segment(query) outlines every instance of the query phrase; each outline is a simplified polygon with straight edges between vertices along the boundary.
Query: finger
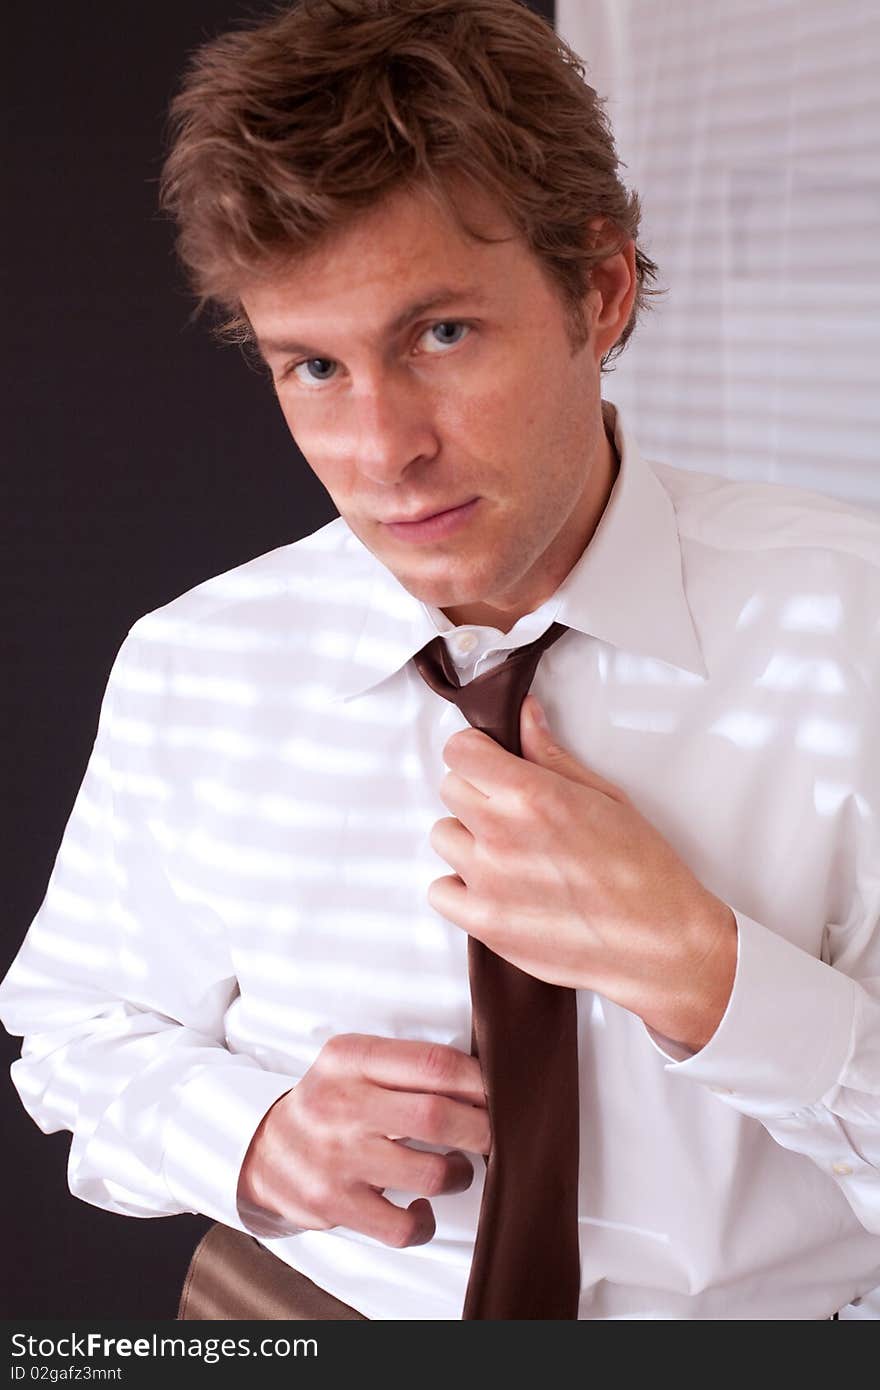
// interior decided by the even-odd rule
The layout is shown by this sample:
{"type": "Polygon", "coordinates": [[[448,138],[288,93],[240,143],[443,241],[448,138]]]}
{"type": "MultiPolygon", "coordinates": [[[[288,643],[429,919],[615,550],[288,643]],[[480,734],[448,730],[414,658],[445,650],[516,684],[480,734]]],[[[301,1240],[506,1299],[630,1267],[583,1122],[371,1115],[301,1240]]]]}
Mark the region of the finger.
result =
{"type": "Polygon", "coordinates": [[[480,837],[485,826],[485,819],[492,808],[492,803],[486,795],[456,773],[446,773],[439,785],[439,798],[460,824],[473,835],[480,837]]]}
{"type": "Polygon", "coordinates": [[[426,1198],[418,1197],[405,1208],[399,1207],[365,1184],[352,1190],[348,1200],[343,1204],[338,1224],[359,1232],[394,1248],[403,1248],[427,1243],[434,1236],[436,1225],[433,1210],[426,1198]]]}
{"type": "Polygon", "coordinates": [[[548,973],[540,954],[534,955],[534,941],[529,952],[529,940],[523,941],[522,933],[496,914],[486,896],[478,894],[467,886],[457,874],[436,879],[428,886],[427,897],[429,905],[443,917],[523,971],[545,981],[557,983],[569,982],[554,978],[558,971],[548,973]]]}
{"type": "Polygon", "coordinates": [[[410,1092],[432,1092],[459,1099],[472,1105],[486,1106],[480,1063],[469,1054],[445,1044],[380,1037],[362,1034],[349,1034],[331,1038],[321,1053],[324,1067],[350,1076],[354,1072],[382,1087],[410,1092]]]}
{"type": "Polygon", "coordinates": [[[371,1099],[367,1129],[371,1134],[390,1139],[407,1138],[442,1147],[480,1153],[488,1152],[490,1145],[490,1125],[484,1097],[482,1105],[473,1105],[431,1093],[409,1094],[378,1089],[371,1099]]]}
{"type": "Polygon", "coordinates": [[[438,878],[430,883],[427,892],[427,899],[431,907],[446,919],[482,940],[480,924],[470,911],[470,904],[467,886],[457,874],[438,878]]]}
{"type": "Polygon", "coordinates": [[[476,844],[473,834],[462,826],[456,818],[443,818],[435,823],[431,831],[429,839],[432,848],[467,882],[476,844]]]}
{"type": "Polygon", "coordinates": [[[474,728],[458,731],[449,738],[444,746],[443,757],[448,768],[488,797],[498,795],[520,784],[522,772],[522,760],[506,750],[495,740],[474,728]]]}
{"type": "Polygon", "coordinates": [[[593,769],[585,765],[568,750],[559,744],[542,715],[541,705],[531,693],[524,701],[521,712],[521,744],[523,757],[527,760],[592,790],[599,792],[622,804],[627,802],[628,798],[621,788],[601,776],[593,769]]]}
{"type": "Polygon", "coordinates": [[[361,1166],[364,1178],[369,1184],[384,1189],[389,1188],[428,1197],[457,1193],[467,1190],[473,1180],[473,1165],[465,1154],[455,1151],[445,1154],[416,1150],[402,1143],[395,1143],[388,1140],[378,1140],[364,1147],[361,1166]]]}
{"type": "Polygon", "coordinates": [[[490,805],[489,798],[481,791],[456,773],[448,771],[440,782],[439,793],[441,801],[465,827],[475,833],[479,829],[483,815],[490,805]]]}

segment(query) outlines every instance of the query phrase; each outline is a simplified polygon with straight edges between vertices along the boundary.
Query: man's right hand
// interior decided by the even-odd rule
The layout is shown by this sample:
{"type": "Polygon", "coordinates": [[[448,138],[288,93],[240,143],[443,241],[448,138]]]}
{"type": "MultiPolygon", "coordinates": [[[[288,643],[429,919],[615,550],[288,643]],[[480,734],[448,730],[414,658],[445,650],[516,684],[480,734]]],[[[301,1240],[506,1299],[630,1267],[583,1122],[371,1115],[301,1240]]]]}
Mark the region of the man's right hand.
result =
{"type": "Polygon", "coordinates": [[[490,1146],[490,1130],[479,1064],[476,1058],[446,1045],[345,1033],[329,1039],[303,1079],[270,1108],[253,1137],[240,1173],[238,1199],[265,1209],[304,1229],[324,1230],[340,1224],[396,1248],[427,1243],[435,1232],[434,1214],[427,1197],[465,1191],[473,1180],[473,1166],[462,1150],[486,1154],[490,1146]],[[382,1196],[385,1187],[423,1194],[403,1210],[382,1196]],[[417,1140],[455,1150],[445,1154],[414,1150],[398,1140],[417,1140]]]}

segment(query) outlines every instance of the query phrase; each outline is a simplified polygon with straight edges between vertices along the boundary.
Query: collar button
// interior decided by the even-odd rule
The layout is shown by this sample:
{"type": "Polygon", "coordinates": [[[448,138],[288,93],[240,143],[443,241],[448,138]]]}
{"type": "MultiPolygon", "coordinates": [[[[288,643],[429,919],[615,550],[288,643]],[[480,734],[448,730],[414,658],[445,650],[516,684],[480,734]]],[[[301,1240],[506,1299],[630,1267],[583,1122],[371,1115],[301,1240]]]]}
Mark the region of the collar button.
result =
{"type": "Polygon", "coordinates": [[[476,633],[470,630],[465,630],[456,634],[452,640],[455,653],[461,655],[465,655],[469,654],[475,650],[479,643],[479,639],[476,633]]]}

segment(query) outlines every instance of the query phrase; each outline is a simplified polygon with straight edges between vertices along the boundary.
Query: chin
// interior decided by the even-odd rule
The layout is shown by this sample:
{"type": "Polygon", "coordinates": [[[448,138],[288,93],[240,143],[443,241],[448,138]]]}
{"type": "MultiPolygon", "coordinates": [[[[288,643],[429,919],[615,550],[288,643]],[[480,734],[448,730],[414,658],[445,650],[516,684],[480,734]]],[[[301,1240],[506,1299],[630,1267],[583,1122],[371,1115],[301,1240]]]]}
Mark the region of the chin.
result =
{"type": "Polygon", "coordinates": [[[419,577],[396,573],[395,576],[400,584],[416,599],[441,609],[481,600],[473,598],[471,590],[464,591],[442,581],[433,582],[419,577]]]}
{"type": "MultiPolygon", "coordinates": [[[[421,601],[441,609],[489,602],[492,594],[503,592],[509,577],[497,562],[491,566],[486,563],[487,555],[448,554],[422,555],[421,562],[409,553],[390,552],[389,547],[370,547],[377,558],[409,594],[421,601]]],[[[518,575],[519,566],[511,565],[518,575]]]]}

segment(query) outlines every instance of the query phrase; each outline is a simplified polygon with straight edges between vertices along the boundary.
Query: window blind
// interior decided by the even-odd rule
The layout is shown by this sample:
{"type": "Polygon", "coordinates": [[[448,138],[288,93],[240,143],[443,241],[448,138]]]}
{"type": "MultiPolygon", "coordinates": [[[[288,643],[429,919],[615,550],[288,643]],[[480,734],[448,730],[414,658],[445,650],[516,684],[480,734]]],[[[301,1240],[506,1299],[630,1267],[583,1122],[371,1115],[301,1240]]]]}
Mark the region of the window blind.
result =
{"type": "Polygon", "coordinates": [[[604,394],[629,411],[646,454],[688,468],[809,488],[880,509],[880,281],[876,270],[880,243],[880,6],[866,0],[663,0],[557,0],[557,29],[587,63],[587,79],[605,100],[627,182],[643,198],[642,244],[660,267],[660,285],[668,290],[644,317],[614,371],[605,379],[604,394]]]}

